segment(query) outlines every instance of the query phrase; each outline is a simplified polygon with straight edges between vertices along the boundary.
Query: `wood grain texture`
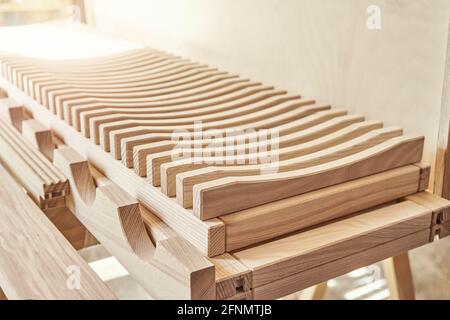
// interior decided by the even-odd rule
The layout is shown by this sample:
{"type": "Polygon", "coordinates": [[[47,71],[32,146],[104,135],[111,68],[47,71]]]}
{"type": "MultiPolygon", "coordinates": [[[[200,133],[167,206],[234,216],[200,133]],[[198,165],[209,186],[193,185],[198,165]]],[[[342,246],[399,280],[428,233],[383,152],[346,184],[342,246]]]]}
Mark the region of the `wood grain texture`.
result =
{"type": "Polygon", "coordinates": [[[306,270],[364,251],[382,244],[425,229],[430,229],[432,211],[409,201],[389,206],[320,227],[249,249],[233,253],[241,262],[253,271],[253,284],[255,288],[306,270]]]}
{"type": "Polygon", "coordinates": [[[416,193],[418,188],[419,168],[412,166],[408,166],[334,186],[260,206],[220,217],[226,226],[227,251],[232,251],[241,248],[322,223],[362,210],[394,200],[403,196],[416,193]]]}
{"type": "Polygon", "coordinates": [[[406,197],[406,199],[414,202],[422,206],[424,206],[430,209],[435,213],[441,213],[450,207],[450,201],[434,195],[428,192],[421,192],[416,194],[406,197]]]}
{"type": "MultiPolygon", "coordinates": [[[[293,153],[298,156],[303,156],[335,146],[358,137],[374,130],[380,129],[383,125],[379,122],[373,121],[361,122],[359,117],[354,115],[338,117],[307,129],[280,137],[278,142],[279,146],[279,160],[289,159],[293,153]]],[[[147,157],[147,162],[153,166],[152,170],[155,174],[160,170],[161,189],[165,194],[172,197],[176,195],[176,174],[206,167],[204,162],[211,161],[216,166],[226,166],[221,157],[203,157],[201,163],[196,163],[195,159],[190,159],[175,161],[171,161],[171,151],[160,152],[163,150],[168,150],[164,144],[156,142],[153,146],[153,155],[147,157]]],[[[250,144],[244,148],[224,148],[222,155],[231,149],[236,152],[247,152],[253,148],[257,149],[257,145],[250,144]]],[[[243,163],[247,164],[252,160],[257,160],[260,154],[248,154],[243,163]]],[[[206,148],[201,150],[207,154],[214,154],[214,152],[222,152],[221,149],[210,150],[206,148]]],[[[196,150],[192,149],[192,154],[196,154],[196,150]]],[[[241,160],[237,156],[236,160],[241,160]]]]}
{"type": "Polygon", "coordinates": [[[449,28],[447,44],[447,48],[445,69],[441,101],[440,120],[439,125],[437,147],[436,156],[434,188],[434,193],[447,199],[450,199],[450,187],[449,183],[450,177],[450,161],[449,152],[450,130],[450,23],[449,28]]]}
{"type": "Polygon", "coordinates": [[[362,267],[366,266],[413,249],[425,245],[429,242],[429,237],[430,229],[417,232],[372,248],[320,266],[289,276],[260,287],[253,288],[254,299],[266,300],[275,299],[294,293],[318,283],[334,278],[362,267]]]}
{"type": "Polygon", "coordinates": [[[442,215],[441,222],[446,222],[450,221],[450,213],[448,211],[444,211],[442,215]]]}
{"type": "Polygon", "coordinates": [[[253,286],[252,281],[251,271],[234,257],[228,253],[209,259],[216,266],[216,277],[217,299],[222,300],[234,297],[249,292],[253,286]]]}
{"type": "Polygon", "coordinates": [[[64,196],[69,193],[69,188],[67,180],[61,172],[42,154],[17,131],[13,126],[6,123],[0,118],[0,143],[2,151],[0,154],[0,158],[3,164],[9,168],[9,169],[32,196],[35,201],[44,209],[51,207],[60,206],[62,200],[64,202],[64,196]]]}
{"type": "Polygon", "coordinates": [[[401,166],[415,163],[421,161],[423,146],[423,137],[402,137],[392,139],[384,143],[351,156],[347,157],[322,165],[310,168],[273,175],[265,175],[257,177],[231,177],[194,185],[194,210],[198,216],[209,215],[222,215],[304,193],[328,186],[336,184],[401,166]]]}
{"type": "Polygon", "coordinates": [[[431,166],[427,164],[423,163],[416,163],[415,166],[419,167],[421,171],[421,175],[420,182],[419,191],[424,191],[428,189],[429,187],[430,180],[431,176],[431,166]]]}
{"type": "Polygon", "coordinates": [[[3,167],[0,167],[0,174],[2,183],[0,187],[0,195],[3,206],[0,220],[2,244],[0,251],[0,284],[8,299],[35,299],[39,300],[54,299],[115,299],[114,295],[98,277],[32,201],[25,194],[3,167]],[[74,266],[80,269],[81,289],[70,289],[70,268],[74,266]]]}
{"type": "Polygon", "coordinates": [[[6,121],[14,126],[17,130],[22,131],[22,123],[25,117],[24,110],[23,106],[16,102],[10,99],[5,98],[0,100],[0,116],[6,121]]]}
{"type": "Polygon", "coordinates": [[[0,99],[8,98],[8,93],[4,90],[1,88],[0,89],[0,99]]]}
{"type": "MultiPolygon", "coordinates": [[[[36,118],[41,120],[117,184],[123,186],[138,200],[177,232],[210,257],[223,254],[226,249],[227,231],[224,224],[218,217],[271,203],[349,181],[419,162],[422,156],[423,136],[402,136],[402,130],[395,128],[380,129],[382,123],[366,121],[359,115],[348,115],[346,110],[333,108],[328,104],[294,95],[257,82],[195,63],[162,51],[147,48],[101,59],[54,62],[11,55],[1,55],[2,74],[6,83],[12,83],[6,89],[26,104],[36,118]],[[213,130],[223,135],[233,128],[241,130],[276,129],[281,133],[282,150],[279,171],[273,174],[260,174],[261,165],[246,164],[234,167],[205,165],[172,163],[168,153],[174,145],[172,139],[174,130],[186,132],[194,142],[193,152],[206,147],[211,138],[198,138],[197,121],[202,120],[202,130],[213,130]],[[166,196],[176,196],[180,204],[166,196]]],[[[421,185],[415,191],[424,187],[425,181],[420,174],[421,185]]],[[[225,151],[237,151],[240,147],[233,147],[225,151]]],[[[93,194],[89,189],[86,194],[93,194]]]]}
{"type": "Polygon", "coordinates": [[[39,120],[50,127],[54,133],[63,138],[65,143],[76,148],[89,158],[89,161],[98,168],[114,182],[120,185],[143,204],[149,208],[174,230],[196,246],[203,253],[208,256],[212,256],[219,255],[225,252],[225,235],[224,226],[222,222],[218,220],[214,220],[206,222],[202,222],[192,215],[186,210],[179,207],[176,203],[160,193],[157,189],[151,186],[120,163],[115,162],[111,162],[111,158],[98,147],[83,138],[65,123],[57,118],[47,110],[44,109],[32,99],[26,96],[8,82],[0,78],[0,83],[11,91],[15,97],[19,97],[24,101],[28,108],[33,114],[34,118],[39,120]]]}
{"type": "Polygon", "coordinates": [[[450,236],[450,222],[446,222],[442,224],[441,223],[439,234],[439,238],[442,239],[443,239],[450,236]]]}
{"type": "Polygon", "coordinates": [[[64,206],[53,208],[47,209],[43,211],[47,217],[76,250],[80,250],[98,244],[98,241],[89,232],[83,225],[65,205],[64,201],[64,206]]]}
{"type": "Polygon", "coordinates": [[[389,287],[390,295],[390,299],[395,300],[415,300],[415,292],[408,252],[392,257],[383,261],[383,270],[389,287]]]}
{"type": "MultiPolygon", "coordinates": [[[[382,143],[392,138],[399,137],[402,133],[401,129],[394,128],[384,128],[386,129],[375,130],[363,136],[353,139],[334,147],[330,148],[308,155],[299,157],[294,155],[289,159],[283,160],[279,160],[276,165],[276,172],[281,173],[288,172],[316,166],[350,156],[358,153],[382,143]]],[[[190,208],[193,203],[193,187],[197,184],[228,177],[237,177],[242,176],[246,177],[253,176],[259,176],[264,174],[264,169],[268,166],[262,163],[258,165],[238,166],[227,166],[222,168],[214,166],[209,166],[208,168],[186,172],[177,175],[177,200],[184,208],[190,208]]],[[[205,220],[217,217],[217,216],[203,214],[200,219],[205,220]]]]}
{"type": "Polygon", "coordinates": [[[7,300],[7,298],[5,294],[4,293],[0,287],[0,301],[3,300],[7,300]]]}
{"type": "MultiPolygon", "coordinates": [[[[226,128],[238,128],[242,130],[266,128],[270,128],[276,126],[284,124],[306,117],[328,107],[321,105],[309,108],[298,108],[306,104],[313,104],[314,100],[300,101],[285,105],[280,106],[274,110],[269,109],[260,113],[251,114],[234,119],[210,122],[202,125],[203,130],[218,130],[224,135],[227,133],[226,128]]],[[[153,125],[154,122],[147,120],[136,120],[130,119],[119,121],[109,124],[101,125],[98,127],[100,138],[96,143],[100,143],[106,151],[116,150],[117,154],[121,153],[120,148],[120,139],[134,135],[141,135],[144,133],[169,133],[173,134],[174,130],[184,130],[191,132],[195,132],[195,122],[192,121],[184,125],[170,126],[153,125]]],[[[332,115],[324,116],[320,120],[316,118],[315,122],[310,122],[310,126],[333,117],[332,115]]],[[[197,121],[201,121],[200,117],[197,121]]],[[[193,133],[190,137],[194,137],[193,133]]]]}
{"type": "MultiPolygon", "coordinates": [[[[216,295],[216,299],[220,300],[232,298],[236,298],[247,293],[252,286],[251,283],[251,271],[230,254],[226,253],[225,254],[208,259],[215,267],[216,295]]],[[[170,238],[176,237],[178,235],[163,222],[158,217],[148,210],[141,208],[141,215],[153,242],[161,241],[170,238]]]]}

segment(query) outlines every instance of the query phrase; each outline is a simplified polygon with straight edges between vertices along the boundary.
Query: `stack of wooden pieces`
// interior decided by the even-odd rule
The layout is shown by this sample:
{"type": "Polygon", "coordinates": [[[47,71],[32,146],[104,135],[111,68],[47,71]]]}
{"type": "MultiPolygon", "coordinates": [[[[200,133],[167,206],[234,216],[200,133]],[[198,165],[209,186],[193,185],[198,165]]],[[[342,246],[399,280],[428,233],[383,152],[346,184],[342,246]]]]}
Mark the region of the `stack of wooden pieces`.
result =
{"type": "Polygon", "coordinates": [[[156,50],[142,49],[107,57],[87,60],[54,62],[14,56],[1,56],[4,77],[103,149],[151,184],[199,219],[205,221],[218,217],[226,225],[226,251],[238,249],[415,193],[420,189],[421,169],[414,165],[421,160],[424,141],[422,136],[404,135],[400,128],[384,128],[380,122],[365,120],[363,116],[349,114],[345,111],[245,79],[156,50]],[[277,158],[275,170],[263,170],[269,166],[260,162],[259,141],[245,144],[228,143],[226,133],[233,128],[241,130],[243,139],[249,139],[261,129],[271,129],[277,131],[277,158]],[[201,120],[203,131],[212,130],[221,138],[213,140],[205,135],[198,138],[195,126],[201,120]],[[174,159],[173,148],[182,145],[183,154],[191,154],[188,158],[174,159]],[[173,131],[184,131],[183,139],[173,141],[173,131]],[[209,150],[211,141],[220,147],[209,150]],[[245,130],[254,130],[249,135],[245,130]]]}
{"type": "MultiPolygon", "coordinates": [[[[41,209],[46,209],[65,206],[65,197],[69,192],[69,185],[65,176],[61,174],[45,156],[28,141],[14,125],[16,118],[12,112],[3,112],[3,114],[9,114],[11,117],[0,117],[0,146],[1,150],[0,157],[0,162],[13,172],[18,180],[25,188],[41,209]]],[[[0,100],[0,109],[4,111],[11,107],[11,103],[4,103],[0,100]]],[[[32,119],[23,122],[25,128],[34,123],[32,119]]],[[[20,121],[19,127],[22,128],[22,121],[20,121]]],[[[25,132],[31,132],[31,130],[26,129],[25,132]]]]}

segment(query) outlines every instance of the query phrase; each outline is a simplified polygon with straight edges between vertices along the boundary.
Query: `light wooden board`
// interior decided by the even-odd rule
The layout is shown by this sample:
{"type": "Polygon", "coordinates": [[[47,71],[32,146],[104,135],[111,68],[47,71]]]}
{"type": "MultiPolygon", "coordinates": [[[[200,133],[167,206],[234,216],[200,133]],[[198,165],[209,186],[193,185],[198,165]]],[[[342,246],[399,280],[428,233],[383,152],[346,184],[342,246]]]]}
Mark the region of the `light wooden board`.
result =
{"type": "Polygon", "coordinates": [[[415,300],[415,292],[411,268],[408,252],[406,252],[401,254],[385,260],[382,262],[384,274],[389,288],[390,294],[389,298],[392,300],[415,300]]]}
{"type": "Polygon", "coordinates": [[[7,92],[2,89],[0,89],[0,97],[1,99],[8,98],[8,96],[7,92]]]}

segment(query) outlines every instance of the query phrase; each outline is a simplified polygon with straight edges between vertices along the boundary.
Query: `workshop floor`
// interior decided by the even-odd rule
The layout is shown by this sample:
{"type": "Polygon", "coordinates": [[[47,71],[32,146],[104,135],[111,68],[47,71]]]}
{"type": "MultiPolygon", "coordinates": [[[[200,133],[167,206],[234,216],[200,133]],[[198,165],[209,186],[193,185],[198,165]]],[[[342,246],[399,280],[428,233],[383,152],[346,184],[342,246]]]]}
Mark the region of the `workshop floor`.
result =
{"type": "MultiPolygon", "coordinates": [[[[416,249],[410,252],[410,259],[413,273],[417,299],[423,300],[434,299],[450,299],[450,238],[416,249]]],[[[356,270],[348,274],[329,281],[325,299],[348,300],[380,300],[389,299],[389,289],[383,275],[381,264],[377,264],[356,270]]],[[[135,281],[130,277],[125,269],[100,246],[97,246],[79,251],[81,255],[114,292],[119,299],[151,299],[150,295],[135,281]]]]}

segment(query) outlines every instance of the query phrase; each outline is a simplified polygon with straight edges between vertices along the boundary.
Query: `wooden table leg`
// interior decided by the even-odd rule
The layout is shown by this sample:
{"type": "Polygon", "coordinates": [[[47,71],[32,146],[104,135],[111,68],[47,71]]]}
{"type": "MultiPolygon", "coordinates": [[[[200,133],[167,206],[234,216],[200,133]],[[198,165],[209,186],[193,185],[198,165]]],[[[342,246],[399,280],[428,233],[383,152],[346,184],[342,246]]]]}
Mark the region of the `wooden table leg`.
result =
{"type": "Polygon", "coordinates": [[[406,253],[388,259],[383,261],[383,266],[385,275],[390,291],[391,299],[396,300],[415,300],[415,293],[411,270],[408,253],[406,253]]]}
{"type": "Polygon", "coordinates": [[[5,294],[4,293],[0,287],[0,300],[7,300],[7,298],[5,294]]]}

